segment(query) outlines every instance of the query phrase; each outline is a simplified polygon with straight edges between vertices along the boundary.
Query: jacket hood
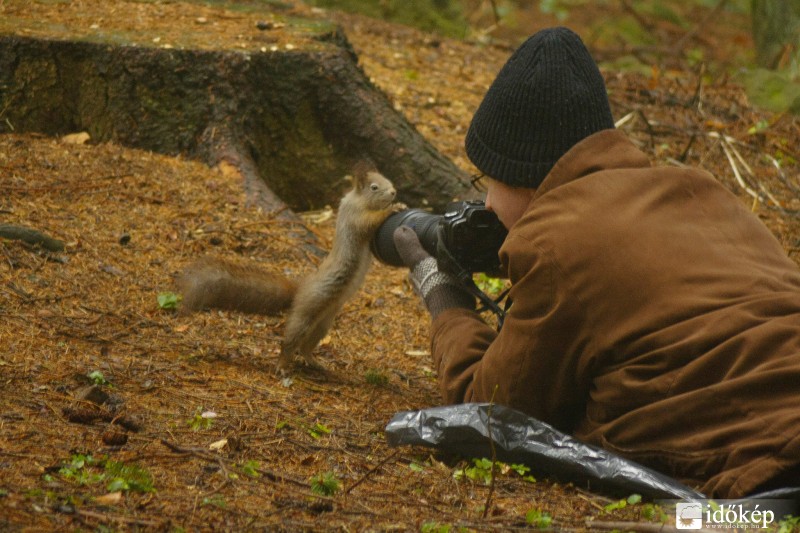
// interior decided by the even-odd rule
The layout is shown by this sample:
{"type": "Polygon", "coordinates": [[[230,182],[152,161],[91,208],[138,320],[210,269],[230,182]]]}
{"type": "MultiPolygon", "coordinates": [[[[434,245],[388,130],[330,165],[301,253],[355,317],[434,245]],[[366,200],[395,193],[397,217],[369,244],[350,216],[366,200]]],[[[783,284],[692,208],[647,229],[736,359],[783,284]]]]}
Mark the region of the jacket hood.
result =
{"type": "Polygon", "coordinates": [[[533,197],[532,201],[557,187],[598,171],[625,168],[643,168],[651,166],[649,158],[630,141],[622,131],[611,129],[598,132],[580,141],[558,160],[552,169],[545,178],[533,197]]]}

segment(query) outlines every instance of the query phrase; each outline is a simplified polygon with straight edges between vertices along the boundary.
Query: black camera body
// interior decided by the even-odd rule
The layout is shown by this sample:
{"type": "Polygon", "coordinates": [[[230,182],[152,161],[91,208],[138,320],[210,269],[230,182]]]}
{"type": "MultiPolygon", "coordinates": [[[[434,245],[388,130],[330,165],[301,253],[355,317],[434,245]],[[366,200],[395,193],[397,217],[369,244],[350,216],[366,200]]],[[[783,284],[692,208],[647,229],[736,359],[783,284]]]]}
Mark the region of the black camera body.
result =
{"type": "Polygon", "coordinates": [[[425,250],[437,259],[440,269],[461,277],[465,273],[483,272],[493,276],[500,276],[499,249],[506,237],[507,231],[494,213],[486,209],[485,204],[481,201],[460,201],[449,204],[442,215],[432,214],[420,209],[407,209],[390,215],[378,230],[371,244],[372,254],[381,261],[392,266],[404,266],[394,244],[393,233],[399,226],[408,226],[414,230],[425,250]]]}

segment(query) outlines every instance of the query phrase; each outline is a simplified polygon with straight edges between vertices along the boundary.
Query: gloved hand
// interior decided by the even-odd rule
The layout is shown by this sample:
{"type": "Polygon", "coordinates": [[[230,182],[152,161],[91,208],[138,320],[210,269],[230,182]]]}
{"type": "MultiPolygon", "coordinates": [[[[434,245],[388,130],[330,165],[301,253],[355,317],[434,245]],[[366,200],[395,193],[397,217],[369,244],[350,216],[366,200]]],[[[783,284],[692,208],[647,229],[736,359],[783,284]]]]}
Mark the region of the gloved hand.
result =
{"type": "Polygon", "coordinates": [[[416,290],[421,296],[433,319],[444,310],[455,307],[465,308],[471,310],[475,310],[475,297],[471,294],[451,275],[438,269],[437,261],[423,248],[414,230],[405,226],[400,226],[394,231],[393,238],[398,253],[405,264],[411,269],[410,278],[416,290]]]}

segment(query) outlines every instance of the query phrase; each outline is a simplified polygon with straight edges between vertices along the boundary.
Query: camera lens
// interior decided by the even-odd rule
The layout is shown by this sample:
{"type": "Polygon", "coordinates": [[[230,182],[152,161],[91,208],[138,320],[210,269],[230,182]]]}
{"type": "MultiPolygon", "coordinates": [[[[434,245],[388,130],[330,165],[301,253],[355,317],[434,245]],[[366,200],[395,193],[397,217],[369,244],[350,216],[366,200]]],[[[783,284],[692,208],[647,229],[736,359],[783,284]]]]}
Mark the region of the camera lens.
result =
{"type": "Polygon", "coordinates": [[[420,209],[408,209],[390,215],[378,230],[370,245],[373,255],[383,263],[393,266],[405,266],[395,247],[393,235],[395,230],[402,225],[412,228],[418,237],[424,249],[435,256],[438,241],[437,228],[442,216],[432,214],[420,209]]]}

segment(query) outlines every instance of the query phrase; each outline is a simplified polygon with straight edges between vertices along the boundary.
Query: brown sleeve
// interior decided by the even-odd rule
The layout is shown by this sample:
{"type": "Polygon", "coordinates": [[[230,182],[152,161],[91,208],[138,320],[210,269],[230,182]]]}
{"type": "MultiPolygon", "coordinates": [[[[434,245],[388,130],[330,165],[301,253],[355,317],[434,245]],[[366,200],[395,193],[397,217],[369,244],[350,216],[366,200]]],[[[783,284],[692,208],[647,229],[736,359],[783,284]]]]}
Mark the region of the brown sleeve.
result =
{"type": "Polygon", "coordinates": [[[496,336],[496,332],[484,322],[476,312],[461,308],[450,308],[439,314],[434,320],[432,326],[432,352],[444,402],[450,404],[472,401],[468,396],[468,390],[471,390],[472,379],[486,351],[496,336]]]}
{"type": "Polygon", "coordinates": [[[555,270],[549,262],[528,253],[523,255],[511,269],[524,267],[524,272],[517,276],[510,295],[514,303],[507,314],[502,331],[498,335],[476,313],[462,309],[450,309],[438,316],[432,327],[432,351],[444,401],[450,403],[494,401],[520,410],[563,429],[571,427],[585,410],[588,387],[579,359],[585,339],[580,328],[580,306],[556,280],[555,270]]]}

